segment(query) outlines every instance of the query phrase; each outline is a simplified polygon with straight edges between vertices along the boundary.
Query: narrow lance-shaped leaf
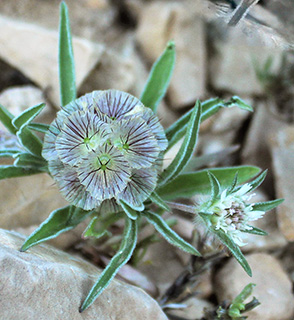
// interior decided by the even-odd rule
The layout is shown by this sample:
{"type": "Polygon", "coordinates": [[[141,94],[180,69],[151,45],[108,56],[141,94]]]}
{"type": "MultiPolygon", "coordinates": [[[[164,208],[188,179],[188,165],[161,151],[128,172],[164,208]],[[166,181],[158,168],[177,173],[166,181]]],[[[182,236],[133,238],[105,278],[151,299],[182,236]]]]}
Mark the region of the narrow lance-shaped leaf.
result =
{"type": "Polygon", "coordinates": [[[16,159],[14,163],[15,166],[26,167],[34,168],[39,169],[43,171],[47,171],[47,162],[43,159],[41,158],[28,153],[20,153],[16,155],[16,159]]]}
{"type": "Polygon", "coordinates": [[[14,125],[16,129],[20,129],[23,125],[28,124],[44,109],[45,105],[45,103],[44,103],[37,105],[27,109],[20,114],[20,115],[16,117],[12,120],[12,124],[14,125]]]}
{"type": "Polygon", "coordinates": [[[143,215],[152,224],[155,228],[168,242],[186,252],[194,255],[199,256],[201,255],[197,249],[183,239],[167,225],[167,224],[158,214],[151,212],[147,212],[145,211],[143,215]]]}
{"type": "Polygon", "coordinates": [[[252,272],[250,267],[243,254],[240,249],[232,239],[222,230],[217,230],[213,229],[212,231],[229,250],[243,268],[249,276],[252,276],[252,272]]]}
{"type": "Polygon", "coordinates": [[[168,212],[170,212],[171,211],[169,207],[165,202],[163,199],[161,199],[159,195],[155,192],[153,192],[150,196],[150,200],[154,203],[159,207],[162,209],[163,209],[168,212]]]}
{"type": "Polygon", "coordinates": [[[174,42],[170,41],[167,45],[166,49],[154,64],[152,68],[147,82],[140,99],[144,105],[151,108],[155,113],[158,105],[166,93],[173,71],[175,63],[175,59],[176,55],[174,42]]]}
{"type": "Polygon", "coordinates": [[[41,158],[42,149],[43,145],[41,140],[34,134],[29,130],[26,124],[24,124],[19,130],[17,133],[17,136],[21,144],[30,152],[35,155],[40,157],[41,158]]]}
{"type": "Polygon", "coordinates": [[[25,251],[29,248],[37,244],[56,237],[60,234],[64,232],[72,229],[89,216],[93,212],[89,211],[85,211],[79,208],[72,206],[67,206],[53,211],[45,221],[27,238],[20,251],[25,251]]]}
{"type": "Polygon", "coordinates": [[[249,230],[250,229],[246,230],[241,230],[242,232],[256,235],[264,236],[268,235],[267,232],[266,232],[263,230],[256,227],[250,226],[249,227],[253,228],[249,230]]]}
{"type": "Polygon", "coordinates": [[[26,176],[39,173],[43,172],[40,169],[34,168],[17,167],[12,165],[2,165],[4,166],[0,166],[0,180],[8,178],[12,178],[26,176]]]}
{"type": "Polygon", "coordinates": [[[122,200],[120,200],[119,203],[128,217],[133,220],[136,220],[138,218],[138,214],[137,211],[132,208],[126,203],[122,200]]]}
{"type": "Polygon", "coordinates": [[[273,209],[279,205],[285,200],[283,199],[278,199],[274,200],[265,202],[256,203],[252,206],[252,210],[257,211],[265,211],[263,212],[269,211],[273,209]]]}
{"type": "Polygon", "coordinates": [[[80,308],[80,312],[81,312],[88,308],[103,291],[106,288],[122,266],[128,262],[133,252],[136,245],[137,237],[137,231],[138,227],[137,225],[137,221],[126,218],[126,223],[122,242],[118,251],[112,259],[99,277],[97,281],[91,290],[80,308]]]}
{"type": "Polygon", "coordinates": [[[72,44],[72,40],[68,13],[68,9],[64,1],[60,6],[60,14],[59,37],[59,75],[60,87],[61,105],[64,106],[76,98],[75,70],[74,59],[72,44]]]}
{"type": "MultiPolygon", "coordinates": [[[[207,169],[199,171],[192,173],[185,173],[180,175],[172,181],[160,187],[155,191],[165,200],[169,200],[177,198],[189,198],[197,194],[210,194],[211,188],[209,179],[207,174],[208,170],[207,169]]],[[[259,167],[249,166],[235,166],[237,167],[217,168],[210,168],[209,171],[214,174],[222,186],[226,188],[230,186],[235,175],[238,171],[238,181],[240,184],[245,182],[257,175],[260,171],[259,167]]]]}
{"type": "Polygon", "coordinates": [[[50,125],[39,123],[30,123],[28,126],[29,129],[39,132],[46,133],[48,130],[50,126],[50,125]]]}
{"type": "Polygon", "coordinates": [[[251,187],[252,188],[248,191],[252,192],[253,191],[261,185],[265,178],[267,173],[267,170],[264,171],[257,177],[252,181],[248,183],[251,187]]]}
{"type": "Polygon", "coordinates": [[[219,182],[215,176],[209,171],[208,172],[208,176],[210,181],[211,189],[211,194],[210,203],[212,204],[216,199],[219,195],[220,191],[220,186],[219,182]]]}
{"type": "Polygon", "coordinates": [[[8,149],[6,150],[0,150],[0,158],[5,157],[13,158],[20,153],[22,152],[19,150],[14,150],[8,149]]]}
{"type": "Polygon", "coordinates": [[[14,118],[14,117],[6,108],[1,105],[0,106],[0,120],[4,126],[8,129],[9,132],[13,134],[16,134],[17,130],[16,129],[12,123],[12,121],[14,118]]]}
{"type": "MultiPolygon", "coordinates": [[[[166,138],[167,138],[169,143],[167,151],[169,149],[185,135],[190,118],[192,113],[194,109],[191,109],[174,123],[167,129],[165,130],[166,138]]],[[[217,98],[213,98],[215,99],[210,99],[205,101],[201,103],[202,107],[201,122],[202,122],[214,114],[222,107],[224,107],[224,100],[217,98]]]]}
{"type": "Polygon", "coordinates": [[[172,162],[162,173],[159,181],[159,185],[163,185],[169,181],[177,177],[185,167],[193,155],[197,142],[200,123],[201,113],[201,105],[199,101],[197,101],[192,114],[189,121],[185,137],[180,149],[172,162]]]}
{"type": "MultiPolygon", "coordinates": [[[[225,107],[225,108],[238,107],[242,109],[246,109],[248,111],[253,111],[252,107],[245,103],[243,100],[236,96],[234,96],[230,100],[226,101],[219,98],[215,98],[207,100],[201,103],[202,105],[202,111],[201,122],[207,119],[219,111],[220,108],[225,107]]],[[[187,128],[188,123],[192,113],[192,110],[190,110],[168,128],[165,132],[167,138],[169,142],[168,149],[169,149],[178,141],[184,136],[187,128]]]]}

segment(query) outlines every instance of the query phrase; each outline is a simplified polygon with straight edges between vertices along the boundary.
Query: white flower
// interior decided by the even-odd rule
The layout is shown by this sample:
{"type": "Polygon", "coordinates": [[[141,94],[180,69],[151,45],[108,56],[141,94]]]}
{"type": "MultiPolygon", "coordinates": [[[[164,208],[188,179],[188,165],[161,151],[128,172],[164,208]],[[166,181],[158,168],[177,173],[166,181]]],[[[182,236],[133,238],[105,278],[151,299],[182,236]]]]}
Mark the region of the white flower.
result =
{"type": "Polygon", "coordinates": [[[230,236],[237,245],[242,246],[246,244],[243,240],[244,238],[244,231],[252,230],[252,227],[247,224],[251,221],[257,220],[262,217],[264,213],[264,211],[253,210],[253,204],[246,203],[253,196],[248,194],[251,188],[250,184],[245,184],[235,191],[231,192],[227,189],[222,192],[219,199],[206,209],[206,212],[212,214],[210,221],[211,221],[212,225],[215,230],[222,230],[230,236]]]}

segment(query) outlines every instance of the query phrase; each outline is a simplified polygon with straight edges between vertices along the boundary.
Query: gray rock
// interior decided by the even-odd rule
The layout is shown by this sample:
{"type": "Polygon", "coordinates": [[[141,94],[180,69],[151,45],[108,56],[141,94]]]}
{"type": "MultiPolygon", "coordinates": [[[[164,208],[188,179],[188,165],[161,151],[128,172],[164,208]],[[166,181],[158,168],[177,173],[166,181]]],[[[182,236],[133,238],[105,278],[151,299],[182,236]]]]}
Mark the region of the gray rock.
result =
{"type": "Polygon", "coordinates": [[[1,280],[0,300],[1,318],[9,320],[30,319],[46,320],[73,319],[126,320],[132,319],[141,320],[168,320],[157,303],[142,290],[113,279],[110,285],[94,303],[91,307],[81,314],[78,310],[100,272],[97,268],[80,258],[72,256],[46,245],[41,245],[30,249],[25,254],[18,251],[23,241],[22,236],[0,229],[0,250],[1,280]]]}
{"type": "MultiPolygon", "coordinates": [[[[51,31],[35,25],[18,21],[2,16],[0,16],[0,28],[5,31],[0,34],[0,58],[19,70],[42,88],[47,90],[48,95],[55,104],[59,106],[58,58],[57,60],[58,46],[58,31],[51,31]]],[[[89,73],[100,60],[101,56],[104,51],[104,45],[90,42],[84,39],[74,38],[73,45],[76,67],[76,83],[78,88],[89,73]]]]}
{"type": "Polygon", "coordinates": [[[214,46],[215,52],[209,64],[209,70],[211,82],[213,87],[218,90],[225,90],[235,94],[244,95],[259,94],[263,92],[262,86],[258,80],[254,68],[254,59],[259,67],[263,65],[268,57],[273,57],[273,71],[277,70],[282,52],[281,49],[266,46],[259,37],[260,33],[257,29],[248,36],[243,32],[242,26],[237,26],[233,28],[228,28],[223,24],[214,25],[216,30],[209,42],[214,46]]]}
{"type": "Polygon", "coordinates": [[[137,39],[144,54],[150,62],[154,62],[162,52],[169,40],[174,40],[176,44],[177,55],[177,59],[168,94],[170,104],[175,108],[183,107],[194,103],[196,99],[204,95],[205,91],[206,71],[206,59],[204,23],[199,16],[199,11],[193,2],[187,1],[169,3],[169,2],[156,1],[146,5],[142,11],[137,34],[137,39]]]}
{"type": "MultiPolygon", "coordinates": [[[[288,276],[282,268],[278,260],[270,255],[263,253],[255,253],[245,257],[252,269],[253,273],[252,279],[247,275],[235,259],[231,259],[218,273],[216,277],[215,288],[219,302],[220,302],[226,299],[231,300],[235,298],[247,284],[251,282],[257,284],[252,294],[262,303],[258,307],[248,313],[249,320],[288,320],[293,319],[294,311],[294,297],[292,291],[292,284],[288,276]]],[[[251,297],[245,302],[248,302],[253,298],[251,297]]]]}
{"type": "Polygon", "coordinates": [[[272,131],[271,138],[271,152],[273,160],[276,191],[278,197],[286,199],[277,209],[278,217],[278,223],[281,230],[288,241],[294,241],[294,198],[293,200],[294,189],[294,126],[285,124],[276,131],[272,131]]]}

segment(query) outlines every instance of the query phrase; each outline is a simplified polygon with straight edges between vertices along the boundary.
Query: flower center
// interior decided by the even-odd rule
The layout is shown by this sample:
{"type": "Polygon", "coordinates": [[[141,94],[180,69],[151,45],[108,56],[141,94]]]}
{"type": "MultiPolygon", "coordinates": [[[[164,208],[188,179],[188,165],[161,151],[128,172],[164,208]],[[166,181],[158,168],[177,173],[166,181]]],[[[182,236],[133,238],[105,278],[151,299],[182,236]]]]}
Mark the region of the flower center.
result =
{"type": "Polygon", "coordinates": [[[227,225],[230,225],[235,226],[236,229],[240,229],[244,221],[244,213],[245,205],[242,203],[237,202],[233,202],[230,208],[226,208],[224,209],[225,213],[224,219],[227,225]]]}
{"type": "Polygon", "coordinates": [[[110,163],[111,159],[108,154],[104,154],[102,155],[98,157],[97,157],[99,169],[102,169],[100,170],[105,171],[107,169],[107,165],[110,163]]]}

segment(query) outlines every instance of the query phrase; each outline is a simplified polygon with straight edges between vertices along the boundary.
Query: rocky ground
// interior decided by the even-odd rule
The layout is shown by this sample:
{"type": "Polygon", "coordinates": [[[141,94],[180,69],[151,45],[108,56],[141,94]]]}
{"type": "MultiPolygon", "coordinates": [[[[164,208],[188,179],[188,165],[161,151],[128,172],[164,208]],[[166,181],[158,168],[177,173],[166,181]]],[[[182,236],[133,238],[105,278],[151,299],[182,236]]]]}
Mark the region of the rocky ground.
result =
{"type": "MultiPolygon", "coordinates": [[[[253,279],[249,278],[235,261],[227,257],[214,263],[187,285],[181,296],[167,302],[185,304],[187,308],[177,309],[169,308],[161,309],[167,288],[192,264],[188,255],[179,252],[165,243],[158,242],[149,247],[143,261],[123,268],[118,277],[89,310],[82,314],[77,313],[79,303],[91,286],[99,270],[88,262],[102,268],[110,258],[109,249],[117,237],[120,226],[116,226],[113,239],[105,243],[94,244],[80,239],[85,224],[49,242],[58,249],[45,245],[40,245],[24,254],[18,251],[25,235],[30,234],[53,210],[66,204],[46,174],[0,181],[0,260],[1,267],[0,296],[0,319],[158,319],[200,319],[204,308],[213,308],[224,300],[234,298],[248,282],[256,283],[254,294],[262,304],[248,314],[250,320],[292,320],[294,315],[293,283],[294,279],[294,155],[293,56],[284,50],[290,48],[294,8],[289,4],[279,4],[273,0],[255,8],[254,14],[264,19],[271,28],[264,29],[257,25],[251,29],[251,20],[245,21],[235,28],[226,28],[221,18],[215,19],[217,12],[214,3],[197,0],[170,1],[166,0],[68,0],[72,27],[78,90],[82,94],[93,90],[115,88],[139,96],[148,75],[148,70],[170,39],[175,40],[177,51],[177,63],[168,93],[159,109],[159,115],[165,128],[192,106],[196,100],[218,96],[224,98],[238,95],[253,106],[256,111],[252,114],[236,108],[221,110],[218,114],[202,124],[197,153],[201,155],[228,149],[234,152],[215,161],[212,165],[229,165],[250,164],[269,169],[268,177],[253,201],[284,198],[284,203],[264,217],[257,225],[270,233],[267,237],[251,236],[244,250],[253,271],[253,279]],[[267,67],[269,56],[273,62],[267,67]]],[[[57,55],[59,0],[1,0],[0,8],[0,103],[16,115],[26,108],[45,101],[48,105],[38,120],[50,123],[59,107],[57,55]]],[[[177,216],[178,222],[173,228],[186,239],[191,241],[194,226],[190,220],[177,216]]]]}

